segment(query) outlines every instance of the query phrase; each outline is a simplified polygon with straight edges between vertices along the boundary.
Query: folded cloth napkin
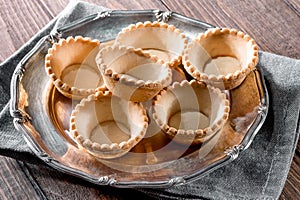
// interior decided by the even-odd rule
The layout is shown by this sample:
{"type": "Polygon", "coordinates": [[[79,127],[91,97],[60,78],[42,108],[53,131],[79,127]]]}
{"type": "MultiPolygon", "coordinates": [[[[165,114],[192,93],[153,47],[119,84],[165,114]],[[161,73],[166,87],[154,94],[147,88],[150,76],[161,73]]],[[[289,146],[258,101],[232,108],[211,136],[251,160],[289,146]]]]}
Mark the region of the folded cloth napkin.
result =
{"type": "MultiPolygon", "coordinates": [[[[299,136],[300,78],[300,61],[264,52],[260,52],[260,58],[259,65],[263,71],[270,96],[270,103],[269,112],[266,120],[249,149],[241,153],[240,157],[226,166],[214,171],[199,180],[181,186],[177,186],[166,189],[140,189],[138,190],[154,198],[165,199],[198,199],[202,198],[217,199],[266,198],[274,199],[278,198],[284,185],[299,136]]],[[[41,37],[50,33],[52,29],[71,22],[82,17],[104,10],[105,8],[83,2],[73,1],[68,5],[64,11],[53,20],[19,50],[7,60],[0,65],[0,154],[27,161],[42,164],[40,160],[36,158],[24,140],[21,133],[17,132],[14,127],[9,112],[10,79],[17,64],[22,58],[36,43],[41,37]]]]}

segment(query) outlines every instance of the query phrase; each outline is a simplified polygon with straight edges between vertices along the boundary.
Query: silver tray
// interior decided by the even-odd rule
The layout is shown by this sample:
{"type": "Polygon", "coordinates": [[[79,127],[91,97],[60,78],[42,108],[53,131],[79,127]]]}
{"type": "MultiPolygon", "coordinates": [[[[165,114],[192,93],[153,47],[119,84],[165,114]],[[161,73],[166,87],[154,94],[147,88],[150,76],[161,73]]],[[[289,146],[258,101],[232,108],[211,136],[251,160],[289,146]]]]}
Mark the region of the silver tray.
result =
{"type": "Polygon", "coordinates": [[[126,155],[120,158],[109,160],[102,160],[94,158],[84,151],[79,149],[77,145],[68,135],[70,112],[78,102],[66,98],[56,91],[45,72],[44,65],[44,58],[52,43],[63,37],[81,35],[99,39],[102,43],[113,41],[119,31],[130,24],[146,21],[163,21],[174,25],[182,30],[190,40],[200,33],[214,26],[173,12],[167,12],[156,10],[116,11],[118,10],[97,13],[59,28],[41,39],[36,45],[21,61],[16,68],[11,81],[11,114],[14,118],[15,127],[21,132],[30,147],[36,155],[50,166],[63,172],[74,175],[96,184],[103,185],[109,185],[117,187],[154,187],[161,188],[179,184],[183,184],[200,178],[204,175],[216,169],[229,163],[238,157],[239,153],[247,149],[262,125],[266,117],[269,103],[268,96],[262,73],[259,68],[253,71],[238,88],[227,92],[231,102],[231,109],[229,119],[223,128],[209,141],[195,147],[180,145],[168,140],[162,132],[152,137],[144,139],[126,155]]]}

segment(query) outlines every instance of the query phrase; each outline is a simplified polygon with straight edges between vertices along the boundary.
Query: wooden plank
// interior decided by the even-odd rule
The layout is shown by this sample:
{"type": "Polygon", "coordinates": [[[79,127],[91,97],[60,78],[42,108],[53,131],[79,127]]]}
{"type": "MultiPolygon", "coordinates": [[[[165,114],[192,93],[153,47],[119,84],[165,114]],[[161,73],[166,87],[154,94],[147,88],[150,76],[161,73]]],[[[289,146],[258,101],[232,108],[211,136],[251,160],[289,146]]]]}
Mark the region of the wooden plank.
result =
{"type": "MultiPolygon", "coordinates": [[[[21,162],[10,159],[4,157],[0,157],[0,176],[2,181],[0,183],[0,199],[41,199],[43,196],[51,199],[122,199],[127,196],[124,191],[111,188],[112,187],[97,187],[80,179],[72,177],[48,168],[44,166],[40,166],[25,164],[17,164],[21,162]]],[[[8,2],[4,0],[0,0],[0,27],[3,32],[0,38],[0,62],[4,61],[9,56],[26,42],[60,12],[61,12],[68,2],[68,0],[51,1],[47,0],[23,1],[13,0],[8,2]]],[[[87,1],[113,9],[165,9],[159,0],[149,1],[146,0],[140,1],[125,0],[120,2],[116,0],[110,1],[87,1]]],[[[139,197],[137,192],[132,191],[130,195],[134,195],[135,197],[139,197]]]]}
{"type": "MultiPolygon", "coordinates": [[[[13,52],[17,50],[52,19],[63,10],[69,1],[67,0],[60,0],[56,1],[46,0],[24,1],[12,0],[8,2],[4,0],[0,0],[0,26],[2,33],[0,40],[1,44],[5,44],[6,48],[0,48],[0,63],[10,56],[13,52]]],[[[94,3],[110,9],[165,9],[162,3],[158,0],[150,1],[146,0],[138,1],[126,0],[122,1],[114,0],[107,1],[107,0],[89,0],[86,2],[94,3]]]]}
{"type": "Polygon", "coordinates": [[[0,199],[6,200],[7,199],[12,199],[16,200],[21,199],[40,199],[40,197],[36,192],[30,181],[27,177],[26,174],[23,173],[22,169],[16,160],[13,159],[0,156],[0,190],[0,199]]]}
{"type": "Polygon", "coordinates": [[[278,0],[262,1],[258,0],[254,1],[222,0],[215,0],[207,1],[203,0],[191,1],[187,1],[179,0],[181,1],[164,0],[165,3],[168,4],[171,10],[178,12],[197,19],[202,20],[220,27],[229,27],[238,29],[247,33],[255,39],[261,50],[268,51],[277,54],[299,59],[300,57],[300,33],[299,29],[300,25],[300,20],[298,14],[291,9],[290,5],[294,5],[294,8],[299,11],[298,3],[294,3],[289,5],[282,1],[278,0]]]}
{"type": "MultiPolygon", "coordinates": [[[[124,10],[133,9],[165,9],[165,8],[162,3],[158,0],[151,0],[153,1],[145,0],[139,0],[141,1],[135,0],[121,0],[123,1],[117,0],[88,0],[85,2],[93,3],[97,5],[105,7],[109,9],[115,10],[116,9],[124,10]]],[[[53,16],[56,16],[68,3],[68,1],[64,0],[53,1],[51,0],[40,0],[42,4],[48,7],[49,12],[51,12],[53,16]]]]}
{"type": "MultiPolygon", "coordinates": [[[[238,29],[247,33],[254,38],[262,50],[298,59],[300,58],[300,33],[299,29],[300,25],[300,19],[299,15],[300,5],[299,1],[295,0],[288,0],[282,1],[278,0],[262,1],[258,0],[254,1],[222,0],[217,0],[207,1],[203,0],[193,1],[183,1],[161,0],[173,11],[178,12],[197,19],[222,27],[229,27],[238,29]]],[[[287,180],[280,199],[300,199],[300,184],[299,180],[300,166],[299,158],[300,146],[300,140],[299,140],[296,151],[287,180]]]]}
{"type": "Polygon", "coordinates": [[[4,61],[10,55],[19,48],[26,42],[44,26],[52,19],[44,12],[40,11],[45,9],[34,1],[23,1],[13,0],[8,2],[4,0],[1,0],[0,3],[0,25],[2,33],[0,41],[1,45],[5,45],[5,47],[2,46],[0,49],[0,62],[4,61]]]}
{"type": "Polygon", "coordinates": [[[109,193],[109,189],[106,193],[105,190],[98,190],[90,184],[86,182],[70,176],[67,176],[59,172],[47,167],[27,164],[24,165],[34,179],[39,185],[42,188],[45,195],[48,199],[61,199],[59,198],[74,199],[116,199],[116,195],[109,193]]]}
{"type": "MultiPolygon", "coordinates": [[[[0,62],[2,62],[12,54],[26,42],[52,19],[50,17],[39,11],[44,9],[33,1],[23,1],[13,0],[8,2],[4,0],[0,0],[0,26],[2,33],[0,39],[0,62]]],[[[0,186],[0,199],[40,199],[41,196],[37,193],[29,178],[16,160],[0,156],[0,179],[1,177],[0,186]]]]}
{"type": "MultiPolygon", "coordinates": [[[[8,26],[5,22],[3,18],[1,16],[0,21],[0,30],[6,30],[2,32],[0,39],[0,44],[6,44],[6,48],[3,48],[1,45],[0,52],[0,63],[4,60],[11,55],[11,53],[15,51],[14,43],[8,32],[8,30],[7,26],[8,26]]],[[[0,12],[2,11],[1,9],[0,12]]]]}
{"type": "Polygon", "coordinates": [[[67,175],[57,171],[45,166],[40,166],[29,164],[24,164],[24,165],[32,176],[42,189],[45,195],[49,199],[91,199],[95,200],[102,199],[127,199],[133,196],[137,199],[143,199],[147,198],[143,196],[138,192],[134,190],[129,189],[125,189],[127,190],[115,188],[108,186],[95,186],[95,185],[78,178],[67,175]]]}
{"type": "MultiPolygon", "coordinates": [[[[299,30],[299,1],[295,0],[286,0],[283,2],[278,0],[264,1],[220,1],[216,0],[210,1],[181,1],[163,0],[174,11],[220,26],[226,26],[236,28],[250,34],[258,43],[262,49],[271,52],[300,59],[299,30]]],[[[10,1],[0,0],[0,27],[3,33],[0,39],[0,62],[4,60],[28,40],[54,17],[67,5],[68,1],[64,0],[53,1],[49,0],[22,1],[14,0],[10,1]]],[[[65,193],[71,197],[79,197],[69,191],[62,190],[71,183],[73,189],[80,191],[78,193],[85,194],[91,192],[91,197],[100,198],[120,198],[124,197],[120,190],[115,190],[107,187],[96,189],[92,185],[78,179],[75,180],[71,177],[66,178],[63,174],[43,167],[39,167],[31,165],[24,165],[31,176],[41,187],[49,197],[62,198],[67,198],[67,196],[61,196],[65,193]],[[52,186],[58,190],[51,190],[52,186]],[[59,188],[54,185],[58,182],[59,188]]],[[[1,199],[14,199],[13,195],[24,194],[30,196],[30,199],[35,199],[36,195],[31,194],[33,186],[29,187],[25,187],[29,180],[22,167],[6,158],[0,157],[1,174],[9,165],[20,179],[14,182],[12,177],[0,176],[11,179],[10,184],[17,188],[14,193],[10,193],[5,190],[4,194],[1,199]],[[20,184],[14,185],[19,182],[20,184]]],[[[160,9],[165,10],[165,8],[159,0],[151,1],[146,0],[140,1],[125,0],[123,1],[113,0],[87,1],[113,9],[160,9]]],[[[295,188],[299,190],[299,156],[294,158],[293,162],[286,186],[283,192],[282,198],[288,198],[297,197],[295,188]]],[[[1,190],[7,186],[2,187],[0,183],[0,196],[3,192],[1,190]]],[[[12,170],[8,176],[13,176],[12,170]]],[[[17,199],[26,199],[22,197],[17,199]]]]}
{"type": "Polygon", "coordinates": [[[289,172],[287,180],[283,189],[282,193],[280,197],[280,200],[287,199],[300,199],[300,159],[299,155],[295,155],[289,172]]]}
{"type": "Polygon", "coordinates": [[[284,2],[297,14],[300,18],[300,1],[298,0],[284,0],[284,2]]]}

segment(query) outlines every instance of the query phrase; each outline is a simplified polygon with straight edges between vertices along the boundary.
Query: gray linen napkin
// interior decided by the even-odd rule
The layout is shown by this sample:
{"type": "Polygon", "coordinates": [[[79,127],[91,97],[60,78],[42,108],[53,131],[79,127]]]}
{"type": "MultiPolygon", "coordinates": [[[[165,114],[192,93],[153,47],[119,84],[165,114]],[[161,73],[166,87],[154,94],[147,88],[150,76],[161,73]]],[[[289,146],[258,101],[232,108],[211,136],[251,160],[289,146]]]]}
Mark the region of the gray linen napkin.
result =
{"type": "MultiPolygon", "coordinates": [[[[140,191],[154,198],[165,199],[198,199],[202,198],[217,199],[266,198],[277,199],[280,194],[285,182],[298,139],[299,133],[300,81],[300,61],[264,52],[260,52],[260,58],[259,65],[263,70],[268,88],[270,97],[270,104],[269,113],[265,122],[249,149],[242,153],[238,159],[228,165],[217,170],[194,182],[181,186],[177,186],[167,189],[140,189],[140,191]]],[[[40,160],[36,158],[25,142],[21,134],[16,131],[13,125],[12,120],[9,114],[9,96],[10,80],[15,67],[20,60],[35,44],[43,35],[48,35],[53,28],[65,24],[69,23],[75,20],[102,10],[105,8],[82,2],[72,1],[58,17],[53,20],[18,51],[8,59],[0,65],[0,154],[3,155],[30,162],[42,164],[40,160]]]]}

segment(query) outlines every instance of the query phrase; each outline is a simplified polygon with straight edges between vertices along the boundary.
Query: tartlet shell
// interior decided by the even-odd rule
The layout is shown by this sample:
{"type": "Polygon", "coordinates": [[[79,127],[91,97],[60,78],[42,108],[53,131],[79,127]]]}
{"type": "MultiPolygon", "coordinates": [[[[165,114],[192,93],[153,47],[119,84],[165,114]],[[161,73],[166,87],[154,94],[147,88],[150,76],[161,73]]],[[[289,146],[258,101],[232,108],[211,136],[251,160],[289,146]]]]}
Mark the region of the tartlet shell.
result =
{"type": "MultiPolygon", "coordinates": [[[[90,52],[94,50],[91,49],[98,49],[100,43],[97,39],[92,40],[91,38],[87,37],[78,36],[74,37],[71,36],[65,39],[61,39],[56,43],[54,43],[52,47],[48,49],[48,53],[45,57],[45,69],[47,74],[50,78],[54,85],[58,90],[61,93],[65,96],[69,98],[78,99],[89,96],[91,94],[93,94],[100,90],[105,90],[104,84],[99,87],[97,88],[84,89],[73,86],[66,83],[62,81],[54,71],[52,64],[52,60],[56,51],[62,48],[66,45],[72,45],[76,47],[76,44],[83,45],[90,45],[87,48],[90,52]]],[[[74,48],[74,51],[76,51],[76,48],[74,48]]],[[[61,58],[64,59],[66,58],[61,58]]],[[[75,63],[78,64],[80,63],[75,63]]]]}
{"type": "MultiPolygon", "coordinates": [[[[232,89],[240,85],[247,75],[253,70],[254,70],[258,62],[258,47],[254,40],[248,35],[242,32],[235,29],[223,28],[212,28],[203,33],[200,33],[197,38],[194,39],[188,46],[184,52],[183,60],[184,68],[191,76],[197,80],[205,82],[221,89],[228,89],[226,90],[232,89]],[[241,69],[236,71],[233,73],[229,73],[225,75],[205,74],[207,73],[202,72],[195,66],[191,62],[190,53],[194,52],[193,51],[193,46],[195,43],[200,44],[209,38],[214,36],[215,37],[219,36],[224,37],[227,35],[233,36],[239,40],[243,40],[251,46],[250,51],[248,56],[251,56],[250,62],[246,62],[247,66],[241,69]]],[[[221,56],[227,56],[226,55],[219,55],[221,56]]]]}
{"type": "MultiPolygon", "coordinates": [[[[153,117],[157,124],[166,134],[170,138],[179,143],[187,145],[196,145],[202,143],[210,138],[219,130],[223,127],[227,120],[229,116],[230,109],[230,105],[229,101],[224,93],[219,89],[192,79],[189,83],[186,79],[180,83],[176,82],[171,86],[161,91],[155,98],[153,102],[153,117]],[[223,113],[219,120],[207,127],[203,129],[189,130],[177,129],[164,122],[159,116],[158,111],[156,106],[160,104],[160,102],[165,94],[171,92],[180,88],[184,88],[186,87],[195,87],[199,89],[206,89],[214,93],[218,97],[222,104],[223,108],[223,113]]],[[[188,100],[187,96],[182,97],[188,100]]]]}
{"type": "Polygon", "coordinates": [[[152,98],[161,90],[171,84],[172,78],[172,70],[157,57],[145,52],[140,49],[135,49],[134,47],[130,47],[114,45],[103,48],[98,54],[96,60],[99,69],[104,79],[105,84],[110,91],[115,95],[128,100],[136,102],[143,102],[148,100],[152,98]],[[164,68],[166,72],[162,80],[157,80],[153,81],[149,80],[140,80],[132,79],[118,72],[109,66],[115,60],[109,61],[105,61],[107,56],[111,56],[108,54],[112,54],[112,52],[120,56],[126,56],[126,54],[131,54],[139,58],[143,57],[148,63],[152,63],[164,68]],[[126,93],[129,92],[129,94],[126,93]]]}
{"type": "Polygon", "coordinates": [[[127,140],[120,143],[105,144],[101,144],[92,141],[88,138],[84,138],[79,132],[76,127],[76,118],[79,112],[84,109],[87,104],[93,101],[101,101],[101,98],[112,97],[112,93],[106,90],[107,91],[100,91],[87,97],[87,98],[82,99],[80,103],[76,106],[71,115],[70,120],[70,134],[73,139],[78,143],[81,148],[85,149],[91,154],[98,158],[103,159],[110,159],[119,157],[129,152],[144,136],[146,132],[148,125],[148,118],[146,112],[141,103],[129,102],[130,106],[136,106],[140,112],[135,114],[137,114],[141,122],[140,126],[141,130],[137,133],[135,133],[135,137],[130,136],[130,139],[127,140]]]}
{"type": "MultiPolygon", "coordinates": [[[[164,62],[171,66],[178,66],[181,62],[185,47],[186,49],[188,42],[186,37],[182,31],[174,26],[175,25],[170,25],[166,23],[155,21],[153,22],[147,21],[143,23],[139,22],[135,24],[132,24],[122,30],[118,35],[115,41],[115,44],[119,45],[132,46],[136,48],[140,48],[145,49],[152,48],[161,50],[167,52],[171,52],[176,55],[172,59],[168,60],[164,60],[164,62]],[[149,37],[145,37],[144,39],[137,39],[136,33],[139,29],[139,31],[150,31],[147,29],[159,29],[163,31],[161,35],[156,35],[155,34],[155,31],[151,32],[149,37]],[[157,37],[163,41],[165,45],[159,44],[161,45],[155,45],[157,41],[157,37]],[[173,47],[175,44],[179,44],[177,48],[173,47]],[[154,34],[156,36],[151,37],[154,34]],[[174,40],[169,39],[170,37],[174,40]]],[[[144,34],[139,34],[142,35],[144,34]]]]}

